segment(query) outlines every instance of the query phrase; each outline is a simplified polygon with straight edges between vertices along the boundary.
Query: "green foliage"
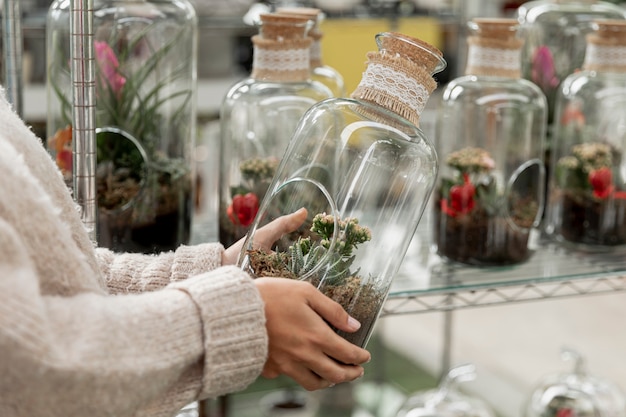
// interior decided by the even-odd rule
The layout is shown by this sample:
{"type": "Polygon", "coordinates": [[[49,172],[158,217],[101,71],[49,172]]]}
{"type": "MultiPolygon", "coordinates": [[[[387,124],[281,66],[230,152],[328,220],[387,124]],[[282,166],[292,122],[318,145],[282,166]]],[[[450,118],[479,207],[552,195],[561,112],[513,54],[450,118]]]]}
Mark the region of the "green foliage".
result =
{"type": "Polygon", "coordinates": [[[322,272],[327,283],[332,284],[337,284],[347,277],[355,275],[359,271],[351,272],[350,268],[355,258],[352,251],[360,244],[371,240],[371,233],[368,228],[360,226],[357,219],[349,219],[335,221],[335,216],[323,213],[315,215],[310,231],[314,233],[315,239],[308,237],[304,238],[300,237],[295,244],[289,247],[289,260],[287,268],[297,276],[303,276],[310,272],[320,261],[326,255],[329,260],[325,268],[322,272]],[[335,233],[335,222],[339,228],[334,246],[330,245],[335,233]]]}

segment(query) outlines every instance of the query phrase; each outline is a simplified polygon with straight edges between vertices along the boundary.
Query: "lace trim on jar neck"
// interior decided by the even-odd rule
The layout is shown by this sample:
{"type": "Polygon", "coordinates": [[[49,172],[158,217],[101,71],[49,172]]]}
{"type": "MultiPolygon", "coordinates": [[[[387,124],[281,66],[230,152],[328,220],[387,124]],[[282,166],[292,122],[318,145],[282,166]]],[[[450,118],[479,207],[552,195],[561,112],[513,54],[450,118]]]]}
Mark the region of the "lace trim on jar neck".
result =
{"type": "Polygon", "coordinates": [[[586,70],[605,71],[626,72],[626,46],[622,45],[608,45],[588,44],[586,50],[584,63],[582,68],[586,70]]]}
{"type": "Polygon", "coordinates": [[[310,50],[310,64],[311,68],[317,68],[323,66],[322,56],[321,39],[321,33],[318,37],[311,34],[313,41],[310,50]]]}
{"type": "Polygon", "coordinates": [[[436,82],[431,75],[423,66],[404,58],[380,52],[371,52],[367,54],[368,64],[361,81],[350,97],[357,99],[372,102],[405,118],[419,127],[419,118],[431,94],[437,86],[436,82]]]}
{"type": "Polygon", "coordinates": [[[253,45],[253,60],[251,77],[255,79],[267,81],[291,82],[304,81],[310,79],[310,50],[312,38],[286,40],[281,42],[273,40],[264,39],[258,35],[252,37],[253,45]]]}
{"type": "Polygon", "coordinates": [[[611,72],[626,72],[626,22],[620,20],[600,19],[593,22],[595,31],[587,35],[587,43],[584,61],[582,67],[585,70],[589,70],[611,72]]]}
{"type": "Polygon", "coordinates": [[[521,62],[519,49],[505,49],[473,45],[468,48],[468,54],[466,70],[466,74],[471,75],[481,75],[500,76],[510,78],[519,78],[521,73],[521,62]]]}
{"type": "Polygon", "coordinates": [[[469,75],[488,76],[496,76],[510,78],[520,78],[521,74],[521,57],[520,53],[521,41],[515,39],[511,39],[507,41],[501,41],[470,38],[468,41],[468,55],[465,74],[469,75]]]}

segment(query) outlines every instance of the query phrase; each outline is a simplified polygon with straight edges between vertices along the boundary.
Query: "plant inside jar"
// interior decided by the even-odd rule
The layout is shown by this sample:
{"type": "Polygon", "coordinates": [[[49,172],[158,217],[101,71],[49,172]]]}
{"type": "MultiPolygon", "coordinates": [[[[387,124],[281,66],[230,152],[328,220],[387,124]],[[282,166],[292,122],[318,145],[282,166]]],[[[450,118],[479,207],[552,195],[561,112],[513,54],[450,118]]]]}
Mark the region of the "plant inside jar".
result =
{"type": "MultiPolygon", "coordinates": [[[[192,90],[187,83],[188,79],[187,63],[177,63],[172,67],[173,55],[188,32],[187,28],[179,30],[164,43],[155,42],[152,33],[160,30],[156,23],[151,23],[137,33],[120,29],[112,32],[107,39],[94,41],[96,76],[96,133],[97,159],[96,178],[98,213],[98,238],[101,245],[117,250],[136,252],[157,252],[174,249],[189,240],[193,184],[190,160],[185,152],[191,142],[193,121],[192,90]]],[[[60,104],[59,123],[64,124],[48,140],[48,147],[52,152],[68,186],[72,183],[72,101],[67,86],[71,85],[70,67],[60,50],[50,61],[50,71],[56,75],[51,78],[51,88],[60,104]]]]}
{"type": "Polygon", "coordinates": [[[571,153],[558,159],[556,167],[556,186],[552,198],[553,203],[560,205],[559,231],[562,236],[569,241],[595,245],[617,245],[626,243],[626,190],[621,182],[614,180],[619,177],[619,169],[621,162],[621,153],[609,143],[596,141],[580,143],[571,147],[571,153]]]}
{"type": "Polygon", "coordinates": [[[446,159],[447,165],[452,168],[453,175],[441,179],[436,198],[435,209],[435,237],[439,254],[451,260],[464,263],[480,265],[497,265],[517,263],[527,259],[530,255],[528,247],[528,232],[535,222],[540,208],[536,196],[524,191],[526,184],[537,181],[538,169],[536,164],[529,165],[518,173],[516,179],[506,192],[500,185],[494,172],[495,162],[488,151],[477,147],[468,147],[449,153],[446,159]]]}
{"type": "Polygon", "coordinates": [[[226,246],[230,246],[243,237],[252,223],[258,211],[260,201],[265,195],[278,166],[280,160],[274,156],[265,158],[251,158],[240,162],[239,169],[241,181],[237,184],[230,187],[229,194],[230,203],[222,201],[221,206],[226,208],[225,213],[220,213],[219,227],[220,241],[226,246]]]}
{"type": "Polygon", "coordinates": [[[293,279],[305,279],[327,296],[337,302],[353,317],[361,323],[361,328],[355,333],[338,332],[345,339],[360,346],[364,346],[384,301],[386,294],[376,286],[376,280],[371,277],[365,278],[359,275],[360,268],[353,269],[353,264],[356,257],[355,251],[358,245],[371,240],[371,232],[369,228],[361,226],[356,218],[337,219],[332,214],[318,213],[312,220],[311,226],[289,247],[271,252],[256,249],[248,251],[250,269],[256,277],[279,277],[293,279]],[[334,227],[338,227],[337,234],[334,227]]]}

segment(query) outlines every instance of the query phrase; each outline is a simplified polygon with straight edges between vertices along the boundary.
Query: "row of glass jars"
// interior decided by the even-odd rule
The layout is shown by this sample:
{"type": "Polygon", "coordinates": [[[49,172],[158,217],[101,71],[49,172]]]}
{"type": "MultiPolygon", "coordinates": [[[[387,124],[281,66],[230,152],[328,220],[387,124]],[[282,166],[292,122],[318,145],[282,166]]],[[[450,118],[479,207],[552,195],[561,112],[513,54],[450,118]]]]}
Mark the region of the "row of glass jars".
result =
{"type": "Polygon", "coordinates": [[[468,39],[468,58],[466,75],[450,82],[444,90],[437,121],[435,139],[438,154],[442,161],[438,183],[433,200],[433,233],[438,253],[449,260],[475,265],[504,265],[522,262],[533,255],[528,243],[532,231],[546,231],[544,238],[552,238],[568,246],[586,250],[610,250],[622,247],[626,242],[626,199],[622,154],[625,148],[626,94],[626,21],[622,19],[594,19],[591,32],[586,37],[586,53],[581,69],[562,80],[555,96],[554,124],[548,122],[548,101],[538,85],[521,78],[520,51],[525,39],[517,35],[518,21],[511,19],[476,19],[471,23],[473,34],[468,39]],[[544,161],[544,152],[549,147],[550,158],[544,161]],[[551,130],[550,143],[546,142],[547,130],[551,130]]]}

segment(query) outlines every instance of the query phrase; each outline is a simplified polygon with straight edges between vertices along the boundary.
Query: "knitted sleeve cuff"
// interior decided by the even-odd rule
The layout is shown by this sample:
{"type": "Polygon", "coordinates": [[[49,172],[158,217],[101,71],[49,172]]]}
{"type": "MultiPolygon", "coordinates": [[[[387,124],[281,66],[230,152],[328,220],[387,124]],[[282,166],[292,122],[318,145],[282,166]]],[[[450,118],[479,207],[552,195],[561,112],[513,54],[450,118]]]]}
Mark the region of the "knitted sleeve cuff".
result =
{"type": "Polygon", "coordinates": [[[193,299],[199,311],[203,325],[205,354],[204,359],[203,387],[199,398],[213,397],[242,390],[259,376],[266,361],[268,340],[265,325],[263,302],[253,280],[244,272],[235,266],[227,266],[208,273],[175,283],[168,286],[185,292],[193,299]]]}
{"type": "Polygon", "coordinates": [[[97,248],[96,253],[100,268],[109,292],[114,294],[153,291],[164,287],[172,282],[185,280],[190,277],[211,271],[220,266],[224,246],[218,243],[208,243],[191,246],[181,246],[174,252],[164,252],[157,256],[137,253],[116,253],[106,248],[97,248]]]}

